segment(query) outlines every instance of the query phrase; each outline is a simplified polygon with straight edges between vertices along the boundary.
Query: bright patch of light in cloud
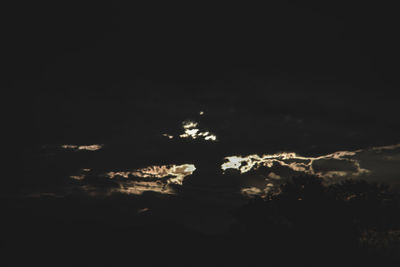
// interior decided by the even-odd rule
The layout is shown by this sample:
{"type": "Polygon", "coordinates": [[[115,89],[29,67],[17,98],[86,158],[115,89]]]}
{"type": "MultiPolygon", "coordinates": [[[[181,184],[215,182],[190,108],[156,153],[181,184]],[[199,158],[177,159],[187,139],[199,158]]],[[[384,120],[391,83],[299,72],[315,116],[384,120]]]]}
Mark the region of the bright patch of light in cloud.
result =
{"type": "Polygon", "coordinates": [[[125,181],[118,180],[119,188],[115,189],[112,189],[112,191],[129,194],[134,194],[139,195],[146,191],[151,191],[166,194],[173,194],[175,193],[173,188],[169,187],[169,185],[182,185],[183,181],[185,177],[192,174],[196,169],[193,164],[184,164],[182,165],[173,165],[151,166],[144,168],[131,171],[118,171],[114,172],[112,171],[105,174],[107,178],[114,179],[118,177],[124,178],[127,180],[125,181]]]}
{"type": "Polygon", "coordinates": [[[79,147],[76,145],[62,145],[60,146],[64,149],[76,149],[79,147]]]}
{"type": "Polygon", "coordinates": [[[264,192],[260,189],[255,187],[245,187],[247,188],[242,188],[240,192],[243,195],[249,197],[253,197],[259,195],[264,192]]]}
{"type": "Polygon", "coordinates": [[[245,182],[241,191],[241,195],[250,197],[256,195],[259,191],[259,196],[264,197],[268,191],[278,186],[287,179],[299,174],[314,175],[320,177],[326,183],[338,182],[344,179],[366,179],[370,181],[381,183],[388,183],[400,189],[400,182],[398,178],[400,174],[397,167],[400,162],[400,143],[396,145],[373,147],[351,151],[339,151],[329,154],[312,157],[301,156],[292,152],[285,152],[273,154],[240,156],[238,155],[225,157],[221,168],[226,175],[233,169],[239,171],[244,177],[245,182]],[[262,168],[267,168],[256,172],[250,172],[262,168]]]}
{"type": "Polygon", "coordinates": [[[154,192],[164,194],[171,195],[175,194],[175,191],[171,188],[167,186],[167,185],[157,181],[128,181],[124,182],[120,182],[118,188],[115,188],[111,189],[111,193],[121,193],[126,194],[141,195],[145,192],[151,191],[154,192]]]}
{"type": "Polygon", "coordinates": [[[193,121],[186,121],[182,123],[182,127],[185,129],[189,129],[198,127],[198,123],[193,121]]]}
{"type": "MultiPolygon", "coordinates": [[[[224,158],[225,162],[221,165],[221,169],[225,171],[230,168],[236,169],[243,173],[245,173],[263,166],[271,168],[275,164],[286,167],[296,172],[301,172],[306,174],[315,175],[325,178],[337,176],[344,176],[349,175],[358,176],[369,172],[369,170],[361,168],[361,167],[358,161],[350,157],[355,155],[360,151],[339,151],[334,153],[316,157],[304,157],[292,152],[285,152],[273,154],[268,154],[261,156],[255,154],[246,156],[230,156],[224,158]],[[321,171],[315,171],[313,163],[323,160],[327,160],[331,159],[339,161],[345,161],[351,163],[354,167],[356,171],[329,171],[325,172],[321,171]]],[[[277,179],[276,174],[274,174],[275,177],[270,178],[277,179]]]]}
{"type": "Polygon", "coordinates": [[[143,178],[155,178],[159,179],[171,176],[171,177],[167,179],[166,184],[175,184],[182,185],[183,179],[187,176],[192,174],[196,169],[193,164],[184,164],[182,165],[172,165],[152,166],[144,168],[131,171],[121,171],[113,172],[113,171],[106,173],[106,176],[112,179],[118,177],[128,178],[132,177],[132,178],[136,177],[143,178]]]}
{"type": "MultiPolygon", "coordinates": [[[[201,138],[207,141],[217,141],[217,138],[215,134],[211,133],[208,131],[200,131],[199,127],[199,123],[194,121],[185,121],[182,123],[182,127],[184,132],[178,136],[181,138],[199,139],[201,138]]],[[[168,139],[172,139],[175,137],[174,136],[167,133],[163,133],[162,136],[164,136],[168,138],[168,139]]],[[[205,113],[201,110],[200,115],[202,115],[205,113]]]]}
{"type": "Polygon", "coordinates": [[[168,138],[168,139],[172,139],[175,137],[173,136],[165,133],[161,135],[164,136],[168,138]]]}
{"type": "Polygon", "coordinates": [[[218,140],[217,139],[216,135],[213,134],[208,131],[203,132],[199,129],[197,128],[199,124],[197,122],[191,121],[186,121],[184,122],[183,122],[182,126],[184,130],[184,133],[179,136],[182,138],[189,138],[193,139],[204,138],[204,140],[214,141],[218,140]]]}
{"type": "Polygon", "coordinates": [[[71,175],[70,178],[76,180],[82,180],[86,177],[87,173],[91,171],[91,169],[85,168],[83,169],[81,169],[78,174],[74,175],[71,175]]]}
{"type": "Polygon", "coordinates": [[[79,150],[94,151],[99,150],[105,146],[101,144],[85,145],[77,146],[79,145],[74,145],[64,144],[66,145],[61,145],[61,148],[71,150],[77,151],[79,150]]]}

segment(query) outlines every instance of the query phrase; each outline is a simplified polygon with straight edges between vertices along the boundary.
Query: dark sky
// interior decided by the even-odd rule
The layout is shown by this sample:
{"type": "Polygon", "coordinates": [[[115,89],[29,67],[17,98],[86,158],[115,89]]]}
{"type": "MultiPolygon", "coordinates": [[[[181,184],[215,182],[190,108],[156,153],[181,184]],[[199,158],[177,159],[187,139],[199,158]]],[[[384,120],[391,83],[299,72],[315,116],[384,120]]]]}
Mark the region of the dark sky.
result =
{"type": "Polygon", "coordinates": [[[313,132],[307,141],[293,129],[281,128],[276,135],[286,140],[297,136],[293,144],[281,140],[282,147],[277,149],[301,150],[318,140],[328,147],[317,152],[329,152],[346,146],[387,145],[395,143],[398,130],[395,88],[399,86],[397,77],[399,53],[396,37],[397,16],[394,7],[363,2],[343,1],[305,1],[300,4],[294,1],[269,1],[267,5],[229,4],[146,3],[116,2],[105,4],[92,4],[74,1],[63,4],[48,1],[23,5],[9,4],[2,7],[3,32],[2,82],[5,120],[12,137],[20,143],[34,144],[72,142],[105,142],[118,139],[122,142],[131,142],[132,136],[143,138],[188,118],[202,108],[213,110],[209,126],[219,128],[226,119],[231,126],[236,121],[247,121],[246,129],[238,124],[224,131],[225,138],[245,148],[260,147],[263,134],[278,118],[290,115],[301,119],[309,118],[307,127],[313,132]],[[366,135],[332,141],[338,131],[347,136],[360,131],[366,135]],[[137,124],[147,124],[147,131],[137,131],[137,124]],[[330,125],[328,134],[319,132],[325,125],[330,125]]]}
{"type": "Polygon", "coordinates": [[[2,81],[8,87],[22,81],[44,81],[51,87],[56,79],[58,87],[64,87],[83,82],[92,87],[106,87],[119,80],[137,78],[175,80],[197,80],[206,81],[221,76],[221,72],[228,72],[233,68],[245,67],[271,72],[310,72],[320,75],[332,75],[339,79],[369,83],[377,80],[395,84],[396,62],[398,58],[396,35],[397,16],[393,7],[363,2],[343,1],[302,1],[302,5],[294,1],[269,1],[266,5],[236,4],[223,5],[155,3],[138,4],[116,2],[96,5],[73,1],[66,4],[49,2],[22,5],[10,4],[3,7],[3,28],[2,35],[5,57],[3,62],[7,79],[2,81]],[[64,84],[59,83],[61,79],[65,80],[64,84]]]}
{"type": "Polygon", "coordinates": [[[64,4],[49,1],[24,5],[8,4],[3,9],[3,78],[1,82],[3,91],[5,122],[13,144],[78,143],[132,143],[156,135],[173,128],[203,109],[210,115],[204,123],[210,129],[214,129],[231,151],[260,152],[267,149],[296,151],[306,153],[326,153],[338,150],[396,143],[400,126],[397,122],[397,100],[396,95],[399,52],[396,37],[397,16],[393,7],[362,2],[344,1],[305,1],[300,4],[294,1],[269,1],[267,5],[229,4],[145,3],[117,2],[96,5],[74,1],[64,4]],[[304,121],[299,127],[294,121],[304,121]]]}
{"type": "MultiPolygon", "coordinates": [[[[222,245],[199,234],[225,232],[233,223],[232,210],[247,202],[252,192],[259,195],[299,174],[317,174],[327,183],[352,178],[384,182],[399,190],[400,128],[398,101],[399,73],[398,9],[386,3],[359,1],[264,1],[260,5],[245,2],[223,4],[186,1],[182,3],[139,1],[113,1],[93,3],[66,1],[32,1],[24,4],[13,1],[2,5],[0,39],[2,45],[0,91],[2,122],[2,154],[7,159],[2,170],[1,200],[5,207],[8,227],[3,227],[19,258],[30,259],[19,254],[28,251],[40,258],[44,251],[60,260],[85,258],[93,265],[92,258],[105,265],[102,258],[132,263],[132,239],[141,249],[135,254],[162,261],[166,258],[175,259],[177,249],[169,243],[179,235],[185,256],[192,261],[205,246],[217,254],[222,245]],[[186,122],[199,125],[188,130],[215,134],[217,141],[180,138],[186,122]],[[230,169],[222,175],[221,164],[229,155],[233,161],[240,159],[250,166],[248,174],[230,169]],[[183,183],[173,182],[175,172],[163,173],[168,167],[185,176],[183,183]],[[149,165],[155,176],[139,176],[138,171],[147,172],[149,165]],[[129,171],[129,177],[113,176],[109,173],[129,171]],[[47,239],[48,251],[35,243],[47,239]],[[152,252],[166,248],[163,258],[152,252]],[[65,251],[67,256],[57,256],[52,250],[65,251]],[[91,145],[99,146],[92,152],[91,145]]],[[[229,238],[226,255],[236,255],[229,238]]],[[[264,261],[265,251],[260,251],[264,261]]]]}
{"type": "Polygon", "coordinates": [[[293,1],[269,1],[266,5],[244,4],[147,3],[119,2],[91,4],[79,1],[71,1],[65,4],[48,1],[23,5],[8,3],[2,9],[3,32],[2,85],[5,132],[9,134],[4,142],[12,148],[16,146],[70,143],[74,144],[101,143],[134,144],[140,147],[157,147],[157,136],[164,132],[176,132],[183,120],[195,119],[200,110],[205,110],[207,115],[201,122],[202,126],[214,131],[220,139],[219,154],[258,153],[281,151],[294,151],[311,155],[397,143],[400,130],[396,95],[399,52],[396,37],[397,16],[394,7],[363,2],[347,1],[307,1],[300,3],[293,1]]]}

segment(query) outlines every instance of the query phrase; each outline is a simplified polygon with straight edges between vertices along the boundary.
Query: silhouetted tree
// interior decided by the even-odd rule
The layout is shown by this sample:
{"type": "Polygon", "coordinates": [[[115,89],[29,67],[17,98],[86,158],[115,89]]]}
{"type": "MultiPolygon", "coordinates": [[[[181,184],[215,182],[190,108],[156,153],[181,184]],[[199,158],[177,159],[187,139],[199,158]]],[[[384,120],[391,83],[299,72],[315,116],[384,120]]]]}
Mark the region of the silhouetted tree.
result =
{"type": "MultiPolygon", "coordinates": [[[[387,233],[394,230],[400,230],[400,224],[397,218],[400,213],[399,194],[390,192],[389,187],[384,185],[370,184],[364,181],[347,180],[337,184],[325,186],[320,178],[315,176],[299,176],[293,178],[281,186],[277,192],[272,192],[264,198],[256,198],[252,200],[245,206],[235,212],[238,223],[232,231],[246,244],[253,244],[256,239],[266,240],[262,246],[264,251],[271,251],[270,255],[278,260],[288,255],[295,255],[304,259],[311,259],[316,262],[325,260],[335,254],[335,259],[329,259],[340,264],[349,263],[358,264],[360,257],[367,262],[378,258],[383,259],[383,254],[370,256],[363,247],[361,241],[369,236],[365,233],[378,231],[387,233]]],[[[260,246],[251,247],[250,251],[259,250],[260,246]]],[[[399,260],[392,254],[392,258],[384,260],[399,260]]]]}

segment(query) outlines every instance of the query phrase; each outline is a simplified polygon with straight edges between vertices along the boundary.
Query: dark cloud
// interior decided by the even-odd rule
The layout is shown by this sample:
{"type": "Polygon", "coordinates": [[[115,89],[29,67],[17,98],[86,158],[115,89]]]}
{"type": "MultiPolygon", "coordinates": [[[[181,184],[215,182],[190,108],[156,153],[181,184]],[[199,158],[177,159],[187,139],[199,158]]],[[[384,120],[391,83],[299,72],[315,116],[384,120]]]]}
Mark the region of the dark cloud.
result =
{"type": "Polygon", "coordinates": [[[357,167],[354,163],[354,162],[346,160],[328,159],[323,159],[319,160],[313,161],[312,167],[315,172],[320,172],[337,171],[352,172],[356,172],[358,171],[357,167]]]}

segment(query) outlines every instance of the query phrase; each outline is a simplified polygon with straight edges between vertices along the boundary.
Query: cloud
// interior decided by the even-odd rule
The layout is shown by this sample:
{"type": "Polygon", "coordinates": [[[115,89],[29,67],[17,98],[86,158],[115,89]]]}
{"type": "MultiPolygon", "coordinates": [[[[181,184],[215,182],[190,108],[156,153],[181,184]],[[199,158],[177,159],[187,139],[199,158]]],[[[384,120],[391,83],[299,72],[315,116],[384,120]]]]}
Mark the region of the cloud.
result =
{"type": "MultiPolygon", "coordinates": [[[[400,184],[400,172],[398,169],[400,162],[400,144],[395,145],[366,148],[352,151],[339,151],[329,154],[313,157],[301,156],[292,152],[285,152],[273,154],[267,154],[260,156],[255,154],[246,156],[229,156],[224,158],[225,162],[221,165],[221,169],[225,172],[231,169],[237,169],[242,175],[254,180],[255,175],[263,176],[268,183],[279,184],[279,180],[283,180],[297,174],[303,174],[316,175],[328,183],[340,181],[340,179],[349,178],[356,179],[360,178],[375,182],[392,184],[396,186],[400,184]]],[[[242,191],[250,195],[259,190],[250,190],[251,186],[247,185],[242,191]]]]}
{"type": "Polygon", "coordinates": [[[89,151],[96,151],[102,149],[104,145],[100,144],[86,145],[71,145],[65,144],[67,145],[61,145],[61,148],[76,151],[82,150],[89,151]]]}
{"type": "MultiPolygon", "coordinates": [[[[217,139],[216,135],[211,133],[208,131],[200,131],[199,127],[198,129],[199,123],[194,121],[187,120],[182,123],[182,127],[184,131],[184,133],[179,135],[180,138],[184,138],[197,139],[201,138],[207,141],[216,141],[217,139]]],[[[173,135],[167,134],[165,133],[161,135],[170,138],[168,139],[173,139],[174,137],[173,135]]],[[[205,113],[201,114],[202,115],[205,113]]]]}
{"type": "MultiPolygon", "coordinates": [[[[149,191],[165,194],[176,194],[173,185],[182,185],[183,181],[187,176],[192,174],[196,169],[193,164],[183,164],[181,165],[172,165],[150,166],[145,168],[123,171],[111,171],[103,173],[99,173],[95,176],[91,178],[91,185],[98,185],[99,182],[105,179],[110,181],[110,191],[107,193],[119,193],[139,195],[149,191]]],[[[86,179],[83,174],[79,175],[71,176],[72,179],[82,180],[86,183],[86,179]]],[[[95,188],[91,187],[87,187],[83,190],[94,192],[95,188]]]]}
{"type": "Polygon", "coordinates": [[[148,167],[130,170],[119,170],[96,173],[100,177],[97,181],[94,177],[86,181],[86,177],[91,169],[83,169],[69,177],[78,181],[85,181],[87,191],[95,192],[93,186],[103,188],[110,186],[110,193],[120,193],[140,195],[149,191],[170,195],[181,194],[189,195],[194,194],[200,197],[210,197],[214,194],[223,194],[226,198],[229,194],[233,196],[239,194],[249,197],[265,194],[273,187],[283,183],[292,176],[301,174],[316,175],[328,183],[333,183],[347,178],[362,179],[379,182],[397,184],[399,172],[395,170],[400,161],[400,145],[392,145],[347,151],[338,151],[333,153],[317,156],[302,156],[293,152],[285,152],[261,155],[253,154],[246,156],[231,156],[225,157],[221,167],[222,174],[214,173],[195,172],[196,168],[193,164],[169,165],[153,165],[148,167]],[[106,183],[103,179],[111,179],[113,183],[106,183]]]}

